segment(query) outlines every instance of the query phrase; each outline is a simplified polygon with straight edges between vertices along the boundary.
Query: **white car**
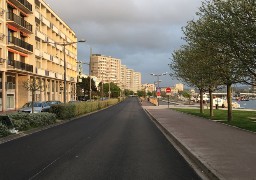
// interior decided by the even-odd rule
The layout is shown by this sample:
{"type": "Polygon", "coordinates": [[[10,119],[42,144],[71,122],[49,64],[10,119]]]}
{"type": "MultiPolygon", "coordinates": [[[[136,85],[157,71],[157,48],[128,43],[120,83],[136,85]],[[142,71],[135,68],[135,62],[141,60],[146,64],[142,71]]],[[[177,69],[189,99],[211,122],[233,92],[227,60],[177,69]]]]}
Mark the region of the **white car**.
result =
{"type": "MultiPolygon", "coordinates": [[[[38,113],[46,110],[50,108],[49,104],[45,101],[35,101],[34,103],[33,101],[34,113],[38,113]]],[[[29,102],[24,105],[23,106],[20,110],[17,111],[20,112],[32,113],[32,102],[29,102]]]]}

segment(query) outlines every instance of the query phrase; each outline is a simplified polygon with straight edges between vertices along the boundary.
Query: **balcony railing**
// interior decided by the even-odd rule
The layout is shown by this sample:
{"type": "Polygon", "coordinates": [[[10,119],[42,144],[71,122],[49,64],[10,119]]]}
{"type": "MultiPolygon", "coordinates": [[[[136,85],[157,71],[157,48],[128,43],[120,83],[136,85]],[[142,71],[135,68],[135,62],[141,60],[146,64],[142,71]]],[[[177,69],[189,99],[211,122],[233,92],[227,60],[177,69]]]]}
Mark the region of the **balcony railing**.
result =
{"type": "Polygon", "coordinates": [[[30,44],[20,39],[13,36],[8,36],[8,43],[11,43],[15,45],[25,49],[29,51],[33,52],[33,45],[30,44]]]}
{"type": "Polygon", "coordinates": [[[30,72],[33,72],[33,65],[30,65],[19,61],[8,59],[8,65],[13,66],[13,68],[14,68],[30,72]]]}
{"type": "Polygon", "coordinates": [[[18,0],[18,1],[31,11],[32,11],[32,5],[26,0],[18,0]]]}
{"type": "Polygon", "coordinates": [[[9,20],[13,21],[21,26],[25,28],[31,32],[32,32],[32,25],[25,20],[21,17],[11,12],[7,12],[7,20],[9,20]]]}
{"type": "Polygon", "coordinates": [[[17,6],[23,9],[25,8],[20,7],[22,5],[23,6],[31,12],[32,12],[32,5],[26,0],[9,0],[10,2],[17,6]]]}

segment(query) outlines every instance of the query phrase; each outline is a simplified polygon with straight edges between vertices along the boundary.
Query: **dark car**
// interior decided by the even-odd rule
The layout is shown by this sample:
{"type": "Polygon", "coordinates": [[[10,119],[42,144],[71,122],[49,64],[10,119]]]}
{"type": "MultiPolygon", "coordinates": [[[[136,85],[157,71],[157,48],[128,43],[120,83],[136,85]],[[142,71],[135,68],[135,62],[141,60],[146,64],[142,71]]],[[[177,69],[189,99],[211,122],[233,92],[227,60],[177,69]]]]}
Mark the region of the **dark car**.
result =
{"type": "Polygon", "coordinates": [[[51,106],[57,104],[61,104],[61,102],[59,101],[46,101],[46,103],[47,103],[49,107],[47,108],[45,108],[41,111],[44,112],[49,112],[51,106]]]}

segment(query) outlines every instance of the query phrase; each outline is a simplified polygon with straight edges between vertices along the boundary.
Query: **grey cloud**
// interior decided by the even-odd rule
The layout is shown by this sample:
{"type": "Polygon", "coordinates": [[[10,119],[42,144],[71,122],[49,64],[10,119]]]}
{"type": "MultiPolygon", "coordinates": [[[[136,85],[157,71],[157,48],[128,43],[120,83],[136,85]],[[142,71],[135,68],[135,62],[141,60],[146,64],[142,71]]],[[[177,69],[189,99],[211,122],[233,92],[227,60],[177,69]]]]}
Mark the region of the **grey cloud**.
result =
{"type": "Polygon", "coordinates": [[[201,0],[128,0],[124,1],[118,0],[74,0],[70,1],[50,0],[45,0],[54,11],[75,31],[78,38],[85,38],[87,41],[86,45],[82,44],[78,44],[78,55],[79,59],[88,59],[89,55],[89,46],[93,47],[93,52],[110,56],[122,59],[122,63],[135,70],[142,72],[143,82],[152,82],[152,77],[147,75],[152,72],[159,73],[169,71],[168,67],[169,59],[173,50],[178,48],[183,42],[181,39],[182,34],[181,27],[186,25],[186,22],[195,18],[195,13],[201,5],[201,0]]]}

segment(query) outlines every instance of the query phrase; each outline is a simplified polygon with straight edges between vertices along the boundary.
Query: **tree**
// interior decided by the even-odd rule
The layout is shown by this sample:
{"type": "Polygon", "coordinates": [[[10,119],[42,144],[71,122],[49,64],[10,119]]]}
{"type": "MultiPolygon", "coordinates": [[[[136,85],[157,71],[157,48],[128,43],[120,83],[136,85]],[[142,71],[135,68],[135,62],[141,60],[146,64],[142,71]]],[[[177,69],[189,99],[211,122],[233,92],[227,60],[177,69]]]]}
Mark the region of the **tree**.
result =
{"type": "Polygon", "coordinates": [[[28,80],[23,82],[23,86],[24,88],[32,93],[32,113],[34,113],[34,107],[35,95],[36,91],[43,91],[44,89],[44,85],[43,87],[41,79],[36,79],[34,75],[32,78],[28,79],[28,80]]]}
{"type": "MultiPolygon", "coordinates": [[[[86,97],[84,96],[89,95],[90,91],[90,77],[84,78],[84,76],[81,80],[83,81],[79,82],[76,84],[77,88],[77,95],[80,96],[86,97]]],[[[97,88],[96,87],[95,82],[92,78],[91,80],[91,85],[92,93],[95,92],[93,93],[97,92],[97,88]]]]}
{"type": "MultiPolygon", "coordinates": [[[[191,69],[196,70],[197,74],[204,74],[201,80],[203,84],[199,83],[200,87],[207,87],[211,97],[211,92],[221,84],[225,84],[227,88],[228,112],[228,120],[232,121],[232,110],[231,87],[233,84],[245,82],[251,78],[251,74],[255,73],[256,62],[255,54],[256,50],[255,49],[255,14],[255,0],[239,0],[235,1],[231,0],[208,0],[203,2],[197,13],[198,17],[196,21],[189,21],[187,26],[183,30],[185,35],[184,39],[187,43],[188,48],[183,49],[180,53],[174,53],[174,58],[185,59],[187,58],[191,60],[195,58],[208,70],[203,72],[201,68],[195,69],[194,60],[191,64],[191,69]]],[[[188,82],[197,86],[198,88],[198,82],[191,81],[191,77],[194,80],[193,76],[186,74],[190,72],[183,73],[187,79],[182,78],[188,82]]],[[[212,96],[211,98],[211,108],[212,106],[212,96]]]]}
{"type": "Polygon", "coordinates": [[[238,1],[228,0],[224,1],[220,0],[212,0],[204,2],[198,11],[200,26],[201,27],[194,30],[195,34],[189,37],[188,39],[200,43],[200,41],[209,42],[213,44],[212,49],[213,55],[215,57],[215,63],[221,80],[227,87],[228,115],[228,121],[232,121],[232,105],[231,88],[233,84],[245,82],[245,79],[251,78],[249,74],[249,67],[253,67],[253,71],[255,74],[255,62],[252,64],[245,63],[244,59],[248,60],[250,58],[255,60],[255,40],[251,38],[256,36],[250,32],[252,26],[251,20],[253,16],[255,20],[255,0],[236,0],[238,1]],[[247,6],[249,7],[246,14],[241,11],[247,10],[247,6]],[[254,59],[252,56],[254,50],[254,59]],[[254,12],[254,15],[250,14],[254,12]],[[247,24],[244,24],[245,20],[247,24]],[[238,14],[242,13],[242,15],[238,14]]]}
{"type": "Polygon", "coordinates": [[[190,104],[192,95],[191,94],[189,91],[183,91],[181,94],[181,95],[189,100],[189,104],[190,104]]]}
{"type": "Polygon", "coordinates": [[[115,83],[111,82],[110,85],[110,86],[109,88],[109,83],[105,83],[103,86],[103,90],[104,94],[107,98],[108,95],[109,89],[110,88],[111,96],[112,98],[116,98],[120,96],[121,90],[115,83]]]}
{"type": "Polygon", "coordinates": [[[200,113],[203,113],[203,92],[205,92],[207,88],[205,79],[205,75],[208,70],[209,72],[209,69],[205,67],[205,62],[201,56],[200,51],[196,48],[192,46],[187,45],[183,45],[180,49],[175,51],[172,55],[172,62],[170,65],[170,67],[173,73],[171,75],[184,82],[190,86],[194,86],[198,88],[200,92],[200,113]]]}
{"type": "Polygon", "coordinates": [[[144,97],[145,98],[146,97],[146,93],[145,90],[139,90],[138,89],[137,94],[139,97],[144,97]]]}

